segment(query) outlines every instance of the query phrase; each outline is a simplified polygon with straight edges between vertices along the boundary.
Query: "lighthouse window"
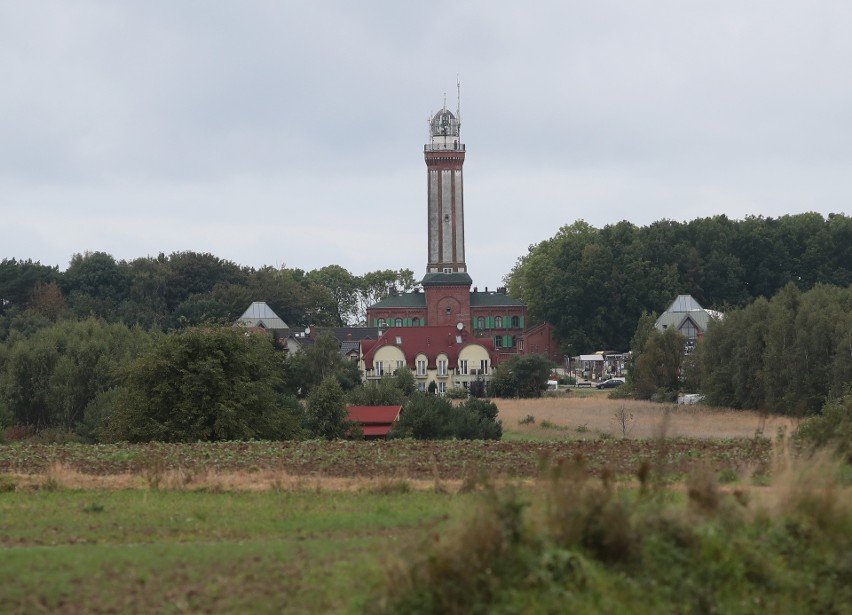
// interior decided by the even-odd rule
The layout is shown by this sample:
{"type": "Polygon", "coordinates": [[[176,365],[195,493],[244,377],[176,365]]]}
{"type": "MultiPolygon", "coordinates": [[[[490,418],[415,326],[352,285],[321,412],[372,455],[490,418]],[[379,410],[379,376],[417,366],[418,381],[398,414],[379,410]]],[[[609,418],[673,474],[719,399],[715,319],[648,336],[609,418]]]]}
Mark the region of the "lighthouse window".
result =
{"type": "Polygon", "coordinates": [[[444,222],[448,222],[450,221],[450,217],[449,214],[445,214],[444,217],[444,222]]]}

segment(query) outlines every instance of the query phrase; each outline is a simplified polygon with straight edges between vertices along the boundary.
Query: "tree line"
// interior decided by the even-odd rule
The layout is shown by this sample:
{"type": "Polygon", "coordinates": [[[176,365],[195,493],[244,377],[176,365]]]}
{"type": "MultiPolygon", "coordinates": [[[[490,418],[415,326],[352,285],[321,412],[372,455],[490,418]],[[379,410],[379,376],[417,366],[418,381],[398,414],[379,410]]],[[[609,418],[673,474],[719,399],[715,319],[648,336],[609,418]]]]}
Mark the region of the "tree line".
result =
{"type": "Polygon", "coordinates": [[[245,333],[241,328],[211,325],[186,328],[166,333],[90,318],[77,321],[66,320],[40,328],[28,337],[16,332],[0,345],[0,441],[8,427],[22,437],[36,436],[50,441],[74,440],[86,442],[181,442],[262,439],[275,440],[358,437],[358,426],[347,419],[346,405],[405,405],[404,417],[395,427],[391,437],[499,439],[502,433],[495,404],[473,398],[454,408],[449,400],[417,391],[413,374],[407,368],[378,382],[363,386],[357,364],[340,355],[337,342],[326,333],[294,356],[282,351],[269,335],[245,333]]]}
{"type": "Polygon", "coordinates": [[[404,292],[413,289],[416,283],[411,270],[380,270],[356,276],[337,264],[306,272],[297,268],[243,267],[208,253],[184,252],[120,261],[102,251],[74,255],[65,271],[30,260],[4,259],[0,262],[0,341],[13,330],[30,330],[61,318],[78,319],[94,316],[109,322],[152,329],[171,330],[204,323],[233,323],[253,301],[265,301],[287,324],[331,326],[359,325],[365,322],[366,308],[394,290],[404,292]]]}
{"type": "Polygon", "coordinates": [[[663,311],[678,294],[691,294],[703,307],[726,312],[746,305],[760,297],[772,297],[790,282],[803,292],[820,283],[847,288],[852,282],[852,218],[844,215],[808,213],[775,218],[751,217],[736,222],[723,215],[683,222],[662,220],[641,228],[625,221],[598,229],[582,221],[561,228],[556,235],[529,248],[505,279],[512,296],[527,302],[530,320],[554,323],[565,353],[577,354],[605,349],[625,350],[630,342],[642,312],[663,311]]]}
{"type": "Polygon", "coordinates": [[[633,355],[628,377],[631,387],[618,394],[631,393],[643,399],[673,400],[678,390],[704,393],[707,403],[717,406],[754,410],[798,416],[820,413],[828,402],[852,392],[852,288],[820,284],[803,292],[792,282],[769,299],[761,297],[742,308],[728,311],[721,320],[711,320],[704,336],[689,356],[684,354],[685,338],[672,328],[661,332],[654,328],[655,314],[643,314],[632,342],[633,355]]]}

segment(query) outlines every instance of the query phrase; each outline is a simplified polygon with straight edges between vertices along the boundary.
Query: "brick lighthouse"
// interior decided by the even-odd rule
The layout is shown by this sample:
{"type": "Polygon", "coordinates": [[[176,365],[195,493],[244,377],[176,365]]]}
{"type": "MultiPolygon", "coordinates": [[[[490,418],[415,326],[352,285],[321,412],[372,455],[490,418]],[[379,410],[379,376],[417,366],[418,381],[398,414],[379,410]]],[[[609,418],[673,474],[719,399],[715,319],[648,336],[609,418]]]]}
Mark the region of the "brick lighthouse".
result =
{"type": "Polygon", "coordinates": [[[455,116],[445,106],[431,118],[429,124],[430,142],[424,146],[424,154],[428,172],[428,256],[427,273],[466,273],[464,245],[463,168],[465,157],[465,146],[460,140],[460,121],[458,109],[455,116]]]}
{"type": "MultiPolygon", "coordinates": [[[[489,345],[501,357],[529,353],[544,353],[556,361],[562,360],[551,324],[545,323],[528,326],[526,304],[508,295],[505,288],[479,290],[474,287],[466,265],[465,248],[463,167],[465,159],[465,147],[460,138],[460,113],[458,105],[455,114],[447,109],[445,96],[443,108],[428,119],[428,138],[424,151],[427,173],[427,270],[421,282],[423,292],[393,293],[367,308],[366,321],[367,326],[394,332],[391,342],[407,344],[408,336],[401,332],[406,328],[427,328],[421,338],[424,357],[431,357],[439,338],[446,344],[447,329],[463,338],[470,334],[481,340],[490,339],[489,345]],[[439,337],[434,327],[442,331],[439,337]]],[[[487,374],[487,368],[479,365],[480,374],[487,374]]]]}
{"type": "Polygon", "coordinates": [[[472,325],[470,305],[470,289],[472,282],[465,263],[463,179],[463,166],[465,158],[465,147],[460,138],[460,113],[458,107],[455,115],[447,109],[445,101],[444,107],[429,120],[429,141],[424,148],[424,155],[427,168],[427,182],[428,252],[427,273],[421,282],[426,296],[427,322],[434,326],[460,324],[470,331],[472,325]]]}

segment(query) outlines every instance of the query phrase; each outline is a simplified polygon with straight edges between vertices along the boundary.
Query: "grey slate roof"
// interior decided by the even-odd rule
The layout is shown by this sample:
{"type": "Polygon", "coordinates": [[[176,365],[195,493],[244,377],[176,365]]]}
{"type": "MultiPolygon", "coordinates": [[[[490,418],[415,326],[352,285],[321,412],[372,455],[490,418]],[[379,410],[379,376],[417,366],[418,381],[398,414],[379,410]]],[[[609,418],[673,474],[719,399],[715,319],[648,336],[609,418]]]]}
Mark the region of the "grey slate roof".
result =
{"type": "Polygon", "coordinates": [[[691,319],[700,331],[706,331],[710,318],[709,314],[705,310],[700,311],[680,312],[665,312],[656,320],[655,327],[660,330],[672,327],[679,331],[687,319],[691,319]]]}
{"type": "Polygon", "coordinates": [[[675,312],[679,313],[684,312],[703,311],[702,306],[690,295],[678,295],[677,297],[666,311],[669,312],[675,312]]]}
{"type": "Polygon", "coordinates": [[[427,273],[421,282],[422,286],[466,285],[469,286],[472,284],[472,279],[468,273],[456,272],[454,273],[427,273]]]}
{"type": "Polygon", "coordinates": [[[340,353],[343,355],[347,355],[352,352],[360,353],[360,341],[347,341],[349,340],[341,342],[340,353]]]}
{"type": "Polygon", "coordinates": [[[248,327],[262,327],[272,330],[284,330],[289,329],[288,325],[264,302],[253,302],[238,320],[237,325],[248,327]]]}
{"type": "Polygon", "coordinates": [[[661,314],[655,323],[655,327],[661,330],[673,327],[679,331],[687,319],[691,319],[701,332],[706,330],[712,316],[690,295],[679,295],[665,312],[661,314]]]}
{"type": "Polygon", "coordinates": [[[387,297],[370,306],[372,308],[426,308],[426,303],[425,293],[420,292],[411,292],[387,297]]]}

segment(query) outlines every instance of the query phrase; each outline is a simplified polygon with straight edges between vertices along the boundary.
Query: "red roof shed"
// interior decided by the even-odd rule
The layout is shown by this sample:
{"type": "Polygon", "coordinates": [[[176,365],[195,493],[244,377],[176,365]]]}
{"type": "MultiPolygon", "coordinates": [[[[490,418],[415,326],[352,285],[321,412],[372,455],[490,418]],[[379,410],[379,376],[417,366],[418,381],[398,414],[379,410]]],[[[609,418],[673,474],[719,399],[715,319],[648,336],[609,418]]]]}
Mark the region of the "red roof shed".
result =
{"type": "Polygon", "coordinates": [[[356,421],[360,424],[365,438],[386,438],[394,423],[398,418],[402,410],[401,404],[394,406],[347,406],[348,416],[350,420],[356,421]]]}

